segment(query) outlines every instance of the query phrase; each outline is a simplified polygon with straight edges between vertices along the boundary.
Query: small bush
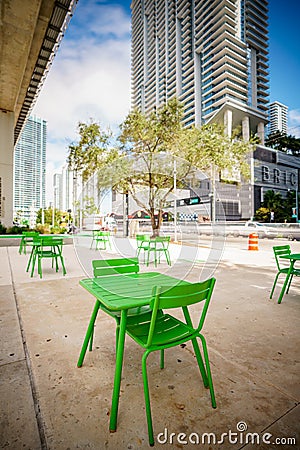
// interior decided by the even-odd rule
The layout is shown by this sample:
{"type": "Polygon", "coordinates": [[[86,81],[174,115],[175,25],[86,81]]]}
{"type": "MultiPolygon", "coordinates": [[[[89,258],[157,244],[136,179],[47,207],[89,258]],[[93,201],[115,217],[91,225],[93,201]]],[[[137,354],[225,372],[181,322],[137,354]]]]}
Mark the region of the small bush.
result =
{"type": "Polygon", "coordinates": [[[37,231],[41,234],[50,234],[50,225],[48,224],[43,224],[45,225],[39,224],[38,223],[36,227],[36,231],[37,231]]]}
{"type": "Polygon", "coordinates": [[[6,234],[22,234],[23,231],[32,231],[28,228],[30,227],[22,227],[15,225],[6,229],[6,234]]]}
{"type": "Polygon", "coordinates": [[[6,234],[6,227],[1,224],[1,221],[0,223],[0,234],[3,235],[1,234],[6,234]]]}

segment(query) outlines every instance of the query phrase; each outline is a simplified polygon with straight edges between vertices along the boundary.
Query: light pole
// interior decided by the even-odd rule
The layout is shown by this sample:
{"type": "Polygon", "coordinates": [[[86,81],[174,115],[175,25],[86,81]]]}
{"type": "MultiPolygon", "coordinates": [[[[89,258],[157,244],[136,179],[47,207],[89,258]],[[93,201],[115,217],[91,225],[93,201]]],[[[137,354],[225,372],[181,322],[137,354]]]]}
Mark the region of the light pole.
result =
{"type": "Polygon", "coordinates": [[[211,191],[209,194],[210,199],[211,203],[211,222],[214,223],[215,223],[216,217],[216,213],[215,194],[216,189],[215,182],[215,167],[213,163],[211,166],[211,191]]]}
{"type": "Polygon", "coordinates": [[[173,176],[174,176],[173,182],[174,196],[174,242],[177,242],[177,197],[176,193],[177,189],[177,179],[176,181],[177,174],[176,159],[174,158],[173,176]]]}
{"type": "Polygon", "coordinates": [[[298,187],[297,185],[296,194],[296,223],[300,222],[298,220],[299,216],[298,211],[298,202],[299,204],[298,199],[298,187]]]}

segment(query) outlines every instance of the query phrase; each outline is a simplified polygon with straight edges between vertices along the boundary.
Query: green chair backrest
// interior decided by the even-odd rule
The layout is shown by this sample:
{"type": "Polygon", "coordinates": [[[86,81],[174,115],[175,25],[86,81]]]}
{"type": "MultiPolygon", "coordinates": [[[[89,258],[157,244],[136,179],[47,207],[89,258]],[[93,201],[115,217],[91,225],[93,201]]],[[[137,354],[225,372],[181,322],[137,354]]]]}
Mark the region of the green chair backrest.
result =
{"type": "Polygon", "coordinates": [[[150,241],[150,235],[145,234],[145,235],[140,234],[136,234],[136,240],[139,244],[140,241],[141,243],[145,241],[150,241]]]}
{"type": "Polygon", "coordinates": [[[111,232],[110,234],[110,231],[98,231],[97,236],[110,236],[111,232]]]}
{"type": "Polygon", "coordinates": [[[41,235],[38,237],[33,239],[36,240],[40,243],[41,247],[50,247],[57,246],[61,250],[63,243],[63,238],[52,236],[41,236],[41,235]]]}
{"type": "Polygon", "coordinates": [[[156,322],[157,314],[159,310],[163,310],[181,307],[187,324],[190,328],[191,332],[195,332],[199,333],[203,326],[206,315],[216,280],[214,277],[202,282],[171,287],[166,286],[153,288],[153,296],[149,306],[153,311],[150,325],[147,343],[147,347],[151,347],[154,333],[159,332],[159,322],[156,322]],[[199,320],[198,325],[194,328],[188,309],[188,306],[203,301],[205,302],[201,312],[199,315],[199,320]]]}
{"type": "Polygon", "coordinates": [[[97,260],[93,260],[92,263],[94,277],[131,273],[139,273],[139,265],[138,258],[133,257],[131,258],[121,258],[115,259],[97,260]]]}
{"type": "Polygon", "coordinates": [[[34,237],[39,236],[39,232],[33,231],[23,231],[22,234],[25,237],[33,238],[34,237]]]}
{"type": "Polygon", "coordinates": [[[291,254],[291,252],[290,245],[286,244],[288,245],[276,246],[274,246],[273,249],[274,254],[276,262],[277,267],[279,271],[283,268],[283,264],[285,267],[289,265],[289,261],[284,264],[283,261],[285,260],[280,260],[280,257],[283,256],[291,254]]]}
{"type": "Polygon", "coordinates": [[[164,248],[167,249],[169,245],[170,241],[170,236],[159,236],[155,238],[155,242],[158,243],[162,243],[164,248]]]}

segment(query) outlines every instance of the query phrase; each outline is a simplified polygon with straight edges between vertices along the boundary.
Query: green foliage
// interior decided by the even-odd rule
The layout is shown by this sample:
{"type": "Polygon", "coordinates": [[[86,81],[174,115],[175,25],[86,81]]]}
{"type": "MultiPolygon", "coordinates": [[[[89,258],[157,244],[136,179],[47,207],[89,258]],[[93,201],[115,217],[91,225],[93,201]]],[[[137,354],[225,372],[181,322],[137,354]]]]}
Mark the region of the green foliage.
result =
{"type": "Polygon", "coordinates": [[[84,181],[85,181],[98,169],[106,163],[108,155],[108,146],[111,136],[111,132],[102,130],[99,124],[90,119],[90,123],[86,124],[82,122],[79,122],[77,129],[80,138],[78,144],[73,143],[69,145],[68,164],[69,168],[76,173],[81,173],[84,181]]]}
{"type": "MultiPolygon", "coordinates": [[[[54,223],[55,225],[59,225],[63,223],[66,223],[70,220],[68,219],[73,220],[72,219],[71,215],[69,218],[69,214],[68,212],[55,209],[54,212],[54,223]]],[[[53,211],[52,207],[47,207],[49,208],[44,209],[44,224],[49,230],[49,226],[52,225],[53,217],[53,211]]],[[[38,209],[37,216],[36,220],[37,226],[42,225],[42,209],[38,209]]]]}
{"type": "Polygon", "coordinates": [[[211,168],[218,171],[226,169],[229,177],[234,175],[237,170],[245,177],[249,177],[249,165],[247,161],[247,155],[253,149],[252,142],[247,142],[237,139],[238,130],[232,138],[226,135],[224,127],[216,124],[211,124],[200,127],[184,128],[182,124],[183,112],[183,105],[174,97],[160,108],[147,115],[135,110],[129,113],[120,127],[120,133],[115,148],[108,147],[111,134],[101,130],[99,125],[92,122],[88,124],[80,123],[78,127],[80,138],[79,143],[70,145],[68,160],[70,169],[82,174],[84,181],[97,170],[99,171],[99,189],[112,188],[118,192],[129,193],[134,199],[141,209],[147,211],[151,219],[153,233],[158,235],[162,220],[162,211],[167,197],[173,189],[174,184],[173,175],[174,162],[176,158],[177,188],[183,187],[186,180],[194,177],[196,170],[210,172],[211,168]]]}
{"type": "Polygon", "coordinates": [[[39,223],[36,227],[36,231],[37,231],[41,234],[50,234],[50,224],[45,224],[43,225],[39,223]]]}
{"type": "MultiPolygon", "coordinates": [[[[264,222],[266,223],[270,222],[270,212],[269,208],[261,207],[256,211],[254,218],[256,220],[260,222],[264,222]]],[[[276,216],[277,218],[277,215],[276,216]]]]}
{"type": "Polygon", "coordinates": [[[275,222],[279,223],[290,222],[292,221],[292,209],[296,204],[296,191],[287,191],[287,197],[283,199],[281,194],[272,190],[268,190],[264,195],[264,200],[260,208],[256,211],[255,216],[255,220],[261,221],[266,223],[270,222],[270,214],[273,210],[275,218],[275,222]]]}
{"type": "Polygon", "coordinates": [[[95,205],[94,198],[86,196],[83,198],[83,202],[84,208],[83,214],[85,217],[85,214],[90,215],[92,215],[99,214],[99,210],[97,206],[95,205]]]}
{"type": "Polygon", "coordinates": [[[274,133],[270,134],[266,140],[266,145],[270,147],[284,152],[293,154],[295,156],[300,156],[300,139],[282,132],[278,131],[274,133]]]}
{"type": "Polygon", "coordinates": [[[6,227],[0,223],[0,235],[8,234],[6,235],[15,234],[22,234],[23,231],[34,231],[28,227],[24,227],[16,225],[14,225],[11,227],[6,227]]]}
{"type": "Polygon", "coordinates": [[[6,234],[6,228],[0,221],[0,233],[1,235],[6,234]]]}

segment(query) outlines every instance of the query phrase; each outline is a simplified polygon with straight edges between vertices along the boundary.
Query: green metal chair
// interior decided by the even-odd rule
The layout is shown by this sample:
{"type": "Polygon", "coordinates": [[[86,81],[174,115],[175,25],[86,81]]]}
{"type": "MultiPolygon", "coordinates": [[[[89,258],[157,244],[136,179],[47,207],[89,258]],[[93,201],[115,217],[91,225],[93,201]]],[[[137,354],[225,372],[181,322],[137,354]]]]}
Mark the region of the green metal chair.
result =
{"type": "MultiPolygon", "coordinates": [[[[287,260],[280,259],[280,257],[291,254],[291,252],[290,245],[284,245],[280,246],[273,246],[273,250],[276,262],[278,272],[277,272],[273,285],[270,296],[271,300],[280,274],[284,274],[287,275],[290,266],[290,262],[287,260]]],[[[299,276],[300,276],[300,269],[296,269],[294,268],[291,273],[289,281],[288,281],[286,293],[288,294],[292,279],[294,275],[299,276]]]]}
{"type": "Polygon", "coordinates": [[[107,246],[108,245],[111,250],[110,236],[110,232],[108,231],[98,231],[98,233],[96,234],[94,239],[96,243],[96,250],[98,250],[98,246],[100,243],[100,250],[106,250],[107,246]]]}
{"type": "Polygon", "coordinates": [[[96,236],[98,235],[99,231],[100,230],[92,230],[92,239],[90,247],[91,250],[93,246],[93,245],[96,240],[96,236]]]}
{"type": "MultiPolygon", "coordinates": [[[[114,275],[137,273],[139,272],[139,264],[137,256],[132,258],[124,258],[114,259],[96,260],[92,261],[93,273],[94,277],[96,278],[114,275]]],[[[89,351],[92,351],[95,323],[99,309],[100,309],[116,320],[116,347],[118,342],[120,323],[120,311],[112,311],[106,308],[98,299],[95,303],[91,318],[88,327],[77,364],[77,367],[81,367],[83,363],[87,348],[89,345],[89,351]]],[[[129,324],[133,317],[137,315],[142,315],[145,320],[147,318],[147,314],[151,314],[151,310],[149,306],[144,306],[139,308],[133,308],[128,311],[128,316],[127,321],[129,324]]]]}
{"type": "Polygon", "coordinates": [[[164,254],[168,265],[171,265],[171,261],[169,251],[170,236],[165,236],[161,237],[159,236],[150,241],[150,247],[148,253],[147,265],[149,265],[149,260],[151,252],[155,253],[154,254],[154,263],[156,267],[157,265],[157,260],[160,264],[161,259],[161,255],[164,254]]]}
{"type": "Polygon", "coordinates": [[[22,254],[22,251],[25,255],[26,253],[26,247],[27,245],[31,245],[33,242],[33,238],[39,236],[39,232],[33,231],[23,231],[22,234],[21,240],[19,248],[19,254],[22,254]]]}
{"type": "Polygon", "coordinates": [[[33,246],[29,261],[27,267],[28,272],[31,263],[31,277],[33,277],[36,262],[37,260],[38,266],[38,273],[42,279],[42,259],[52,259],[52,267],[55,260],[56,273],[59,269],[58,264],[58,260],[60,260],[62,267],[63,275],[65,275],[66,271],[62,254],[63,238],[56,237],[52,236],[33,237],[33,246]]]}
{"type": "Polygon", "coordinates": [[[139,259],[139,257],[142,250],[144,253],[144,263],[146,263],[146,254],[147,256],[147,261],[149,261],[149,257],[150,243],[150,235],[142,234],[136,234],[136,242],[137,246],[136,255],[139,259]]]}
{"type": "Polygon", "coordinates": [[[152,312],[148,320],[144,320],[141,316],[137,316],[127,323],[126,332],[131,338],[145,350],[142,359],[142,372],[149,440],[150,446],[154,445],[154,439],[150,403],[150,396],[148,383],[147,366],[147,358],[151,352],[160,350],[161,354],[160,368],[164,368],[164,357],[163,353],[164,349],[170,348],[191,341],[203,381],[205,387],[209,388],[210,392],[212,407],[216,409],[216,404],[210,366],[206,342],[204,337],[201,333],[216,280],[212,278],[203,282],[169,288],[165,287],[156,287],[153,291],[153,296],[150,305],[152,312]],[[199,320],[197,320],[197,326],[194,327],[188,307],[191,305],[203,302],[203,306],[202,310],[199,314],[199,320]],[[164,310],[181,307],[186,322],[180,320],[169,314],[162,313],[163,308],[164,310]],[[204,362],[201,354],[197,340],[198,337],[201,340],[204,362]]]}

